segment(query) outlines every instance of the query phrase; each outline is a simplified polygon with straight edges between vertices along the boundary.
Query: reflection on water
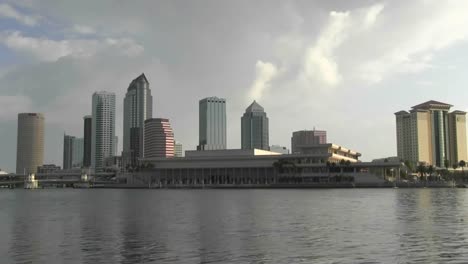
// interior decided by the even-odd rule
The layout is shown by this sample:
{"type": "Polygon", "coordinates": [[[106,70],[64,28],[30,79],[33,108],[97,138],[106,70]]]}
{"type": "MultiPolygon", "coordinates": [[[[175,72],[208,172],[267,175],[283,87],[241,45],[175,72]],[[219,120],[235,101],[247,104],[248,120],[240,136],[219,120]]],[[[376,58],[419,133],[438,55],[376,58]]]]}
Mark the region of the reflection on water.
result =
{"type": "Polygon", "coordinates": [[[0,192],[0,255],[3,263],[377,263],[464,263],[468,259],[467,240],[468,208],[466,204],[468,192],[462,189],[372,189],[320,190],[81,190],[5,190],[0,192]]]}

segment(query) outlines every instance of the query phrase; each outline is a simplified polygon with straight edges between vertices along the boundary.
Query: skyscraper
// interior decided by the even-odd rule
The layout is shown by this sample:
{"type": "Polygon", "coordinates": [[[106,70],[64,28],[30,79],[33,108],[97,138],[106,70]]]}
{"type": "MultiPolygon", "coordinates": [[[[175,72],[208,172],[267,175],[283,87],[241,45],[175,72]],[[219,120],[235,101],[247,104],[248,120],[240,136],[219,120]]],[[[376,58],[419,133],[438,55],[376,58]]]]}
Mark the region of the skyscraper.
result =
{"type": "Polygon", "coordinates": [[[149,83],[145,75],[143,73],[132,81],[129,86],[124,100],[124,121],[123,144],[123,152],[122,152],[124,167],[128,165],[132,166],[136,166],[139,158],[143,157],[144,149],[144,133],[143,129],[145,120],[152,118],[152,108],[153,102],[150,88],[149,87],[149,83]]]}
{"type": "Polygon", "coordinates": [[[409,112],[403,111],[395,112],[396,120],[397,147],[398,157],[403,160],[411,162],[415,166],[418,162],[422,162],[439,167],[451,166],[461,160],[467,160],[466,127],[466,113],[461,111],[448,112],[452,105],[431,100],[413,107],[409,112]]]}
{"type": "Polygon", "coordinates": [[[115,125],[115,93],[104,92],[94,92],[92,99],[92,158],[91,156],[92,167],[97,171],[101,171],[104,166],[105,159],[114,155],[115,125]]]}
{"type": "Polygon", "coordinates": [[[297,131],[293,132],[293,134],[291,140],[291,152],[292,154],[300,152],[300,148],[298,147],[311,146],[321,144],[326,144],[327,142],[327,135],[326,131],[318,130],[313,129],[315,130],[305,130],[297,131]]]}
{"type": "Polygon", "coordinates": [[[20,113],[18,116],[17,145],[16,174],[31,173],[37,173],[37,167],[43,165],[44,147],[44,116],[40,113],[20,113]]]}
{"type": "Polygon", "coordinates": [[[152,118],[145,121],[144,131],[145,137],[144,156],[145,158],[166,157],[174,157],[174,134],[169,122],[169,119],[159,118],[152,118]]]}
{"type": "Polygon", "coordinates": [[[267,115],[264,111],[264,108],[254,101],[246,110],[244,114],[241,119],[241,145],[242,149],[258,149],[269,150],[269,121],[267,115]]]}
{"type": "Polygon", "coordinates": [[[84,133],[83,154],[83,167],[89,168],[91,166],[92,146],[92,116],[88,115],[84,117],[84,133]]]}
{"type": "Polygon", "coordinates": [[[73,141],[73,147],[72,164],[72,168],[79,168],[83,167],[84,147],[84,139],[82,138],[75,138],[73,141]]]}
{"type": "Polygon", "coordinates": [[[197,146],[197,150],[209,150],[226,149],[226,100],[221,98],[215,97],[209,97],[199,101],[199,145],[197,146]]]}
{"type": "Polygon", "coordinates": [[[75,137],[73,136],[68,135],[64,134],[63,153],[63,168],[64,170],[71,169],[73,166],[73,157],[74,143],[75,137]]]}

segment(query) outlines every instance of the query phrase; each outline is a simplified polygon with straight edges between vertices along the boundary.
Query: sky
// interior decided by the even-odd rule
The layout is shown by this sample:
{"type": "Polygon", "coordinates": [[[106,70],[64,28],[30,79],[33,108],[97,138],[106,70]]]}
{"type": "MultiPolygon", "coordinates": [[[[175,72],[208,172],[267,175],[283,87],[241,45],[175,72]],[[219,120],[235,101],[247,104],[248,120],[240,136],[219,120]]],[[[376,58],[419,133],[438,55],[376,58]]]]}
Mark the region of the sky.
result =
{"type": "Polygon", "coordinates": [[[83,137],[83,116],[91,113],[91,96],[94,91],[115,91],[117,98],[117,112],[116,127],[121,151],[123,119],[123,98],[131,80],[144,72],[149,81],[154,100],[153,117],[169,118],[177,140],[187,149],[194,149],[198,143],[198,101],[204,97],[217,96],[227,99],[227,128],[228,148],[240,148],[240,118],[250,103],[255,99],[265,108],[270,122],[270,144],[289,146],[292,131],[314,128],[327,131],[329,141],[362,153],[365,160],[396,155],[395,113],[428,100],[436,100],[452,104],[458,110],[468,110],[468,15],[468,0],[392,0],[382,1],[360,0],[353,1],[321,0],[286,1],[282,0],[235,1],[217,0],[188,1],[182,0],[162,1],[82,0],[78,1],[34,0],[0,0],[0,169],[15,171],[17,114],[21,112],[43,112],[46,118],[45,162],[62,165],[63,133],[83,137]]]}

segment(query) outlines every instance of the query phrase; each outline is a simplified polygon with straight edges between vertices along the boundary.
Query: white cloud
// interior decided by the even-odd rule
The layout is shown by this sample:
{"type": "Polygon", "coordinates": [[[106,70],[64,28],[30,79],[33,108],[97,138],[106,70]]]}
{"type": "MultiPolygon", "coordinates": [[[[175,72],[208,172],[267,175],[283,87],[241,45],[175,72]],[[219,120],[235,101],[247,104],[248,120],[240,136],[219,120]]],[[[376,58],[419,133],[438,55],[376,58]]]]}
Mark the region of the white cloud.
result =
{"type": "Polygon", "coordinates": [[[312,81],[316,80],[325,85],[334,86],[340,83],[341,77],[334,53],[335,49],[339,47],[346,37],[346,31],[350,24],[349,12],[336,12],[332,11],[330,14],[328,23],[320,34],[315,44],[307,50],[305,55],[303,76],[307,80],[312,81]]]}
{"type": "Polygon", "coordinates": [[[13,32],[5,32],[0,35],[0,43],[17,52],[32,56],[34,58],[43,61],[55,61],[65,56],[80,57],[89,57],[94,55],[99,52],[113,52],[118,55],[135,56],[143,52],[143,47],[131,39],[125,38],[88,39],[76,39],[54,40],[43,38],[36,38],[24,36],[20,32],[17,31],[13,32]]]}
{"type": "Polygon", "coordinates": [[[14,19],[23,24],[29,26],[33,26],[37,25],[39,19],[38,17],[25,15],[20,13],[11,6],[5,3],[0,3],[0,17],[2,17],[14,19]]]}
{"type": "Polygon", "coordinates": [[[31,100],[27,97],[23,96],[0,96],[0,104],[2,108],[2,111],[0,111],[0,121],[9,121],[16,120],[17,116],[18,113],[23,112],[29,112],[32,104],[31,100]]]}
{"type": "Polygon", "coordinates": [[[270,83],[274,77],[275,78],[278,73],[277,67],[273,64],[268,62],[264,62],[260,60],[256,62],[256,79],[252,84],[250,88],[249,96],[248,101],[256,100],[260,100],[265,92],[270,86],[270,83]]]}
{"type": "Polygon", "coordinates": [[[81,34],[85,35],[92,34],[96,33],[95,29],[91,27],[83,25],[74,25],[73,30],[78,33],[81,34]]]}

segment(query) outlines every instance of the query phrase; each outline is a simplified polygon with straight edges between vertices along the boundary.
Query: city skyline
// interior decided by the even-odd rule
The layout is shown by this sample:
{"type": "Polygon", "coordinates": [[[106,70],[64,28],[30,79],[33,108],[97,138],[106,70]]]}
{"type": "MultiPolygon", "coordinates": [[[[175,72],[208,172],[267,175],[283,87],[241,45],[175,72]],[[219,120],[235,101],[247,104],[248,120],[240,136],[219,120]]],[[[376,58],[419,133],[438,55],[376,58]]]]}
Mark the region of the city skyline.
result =
{"type": "Polygon", "coordinates": [[[46,116],[44,163],[61,164],[63,151],[62,131],[81,138],[82,124],[79,120],[91,110],[90,94],[102,89],[117,93],[116,135],[123,140],[123,107],[121,103],[129,81],[143,71],[151,80],[152,88],[157,87],[153,116],[169,118],[178,139],[186,149],[194,149],[198,143],[198,134],[191,131],[198,126],[197,99],[215,95],[228,99],[227,120],[227,148],[239,148],[241,139],[238,135],[240,128],[239,114],[254,99],[262,103],[270,117],[270,144],[289,146],[291,131],[317,127],[327,130],[334,142],[362,151],[364,160],[396,155],[396,144],[394,112],[419,102],[434,100],[449,102],[462,111],[468,110],[466,86],[468,79],[463,61],[468,33],[464,13],[468,5],[460,2],[431,2],[424,5],[399,1],[387,3],[316,1],[309,3],[286,2],[275,5],[264,3],[229,3],[227,7],[217,3],[211,3],[211,8],[220,11],[215,14],[194,8],[194,3],[175,2],[158,8],[149,2],[136,6],[125,2],[117,17],[100,6],[82,3],[85,8],[98,8],[100,15],[82,14],[70,3],[59,6],[47,3],[7,1],[7,5],[25,17],[33,18],[34,23],[23,24],[22,20],[1,15],[0,54],[2,58],[0,65],[0,101],[4,109],[0,116],[0,167],[8,171],[15,171],[16,114],[22,112],[41,112],[46,116]],[[281,121],[291,116],[295,116],[286,129],[281,121]],[[232,10],[242,14],[242,19],[229,16],[232,10]],[[147,15],[143,10],[156,10],[157,14],[147,15]],[[180,26],[180,31],[167,30],[174,25],[180,26]],[[397,32],[390,40],[386,32],[397,32]],[[388,18],[399,16],[398,23],[388,18]],[[174,14],[182,13],[186,15],[182,18],[174,14]],[[191,33],[196,30],[201,33],[195,36],[191,33]],[[225,28],[233,29],[227,35],[225,28]]]}

